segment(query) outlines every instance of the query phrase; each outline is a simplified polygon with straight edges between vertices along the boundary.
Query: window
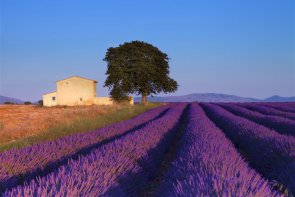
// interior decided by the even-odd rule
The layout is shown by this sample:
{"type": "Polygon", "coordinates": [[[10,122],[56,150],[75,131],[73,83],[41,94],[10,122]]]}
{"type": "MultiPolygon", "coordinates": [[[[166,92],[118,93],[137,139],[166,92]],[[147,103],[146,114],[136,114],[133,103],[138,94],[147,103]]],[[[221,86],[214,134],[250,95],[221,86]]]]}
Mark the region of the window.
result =
{"type": "Polygon", "coordinates": [[[55,101],[57,99],[54,97],[52,97],[52,101],[55,101]]]}

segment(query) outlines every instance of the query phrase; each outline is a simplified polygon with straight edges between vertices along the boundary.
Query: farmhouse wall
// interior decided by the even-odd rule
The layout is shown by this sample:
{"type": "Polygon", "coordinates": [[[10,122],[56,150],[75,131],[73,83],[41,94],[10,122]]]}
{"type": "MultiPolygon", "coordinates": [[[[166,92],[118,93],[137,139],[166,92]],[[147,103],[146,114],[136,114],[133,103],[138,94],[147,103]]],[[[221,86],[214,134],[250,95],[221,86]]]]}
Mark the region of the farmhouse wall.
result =
{"type": "Polygon", "coordinates": [[[50,93],[43,95],[43,105],[46,106],[50,107],[52,106],[56,106],[57,104],[57,93],[55,92],[51,93],[50,93]]]}
{"type": "Polygon", "coordinates": [[[97,97],[93,99],[94,104],[97,105],[112,105],[113,103],[112,99],[108,97],[97,97]]]}
{"type": "Polygon", "coordinates": [[[93,104],[93,100],[96,96],[96,81],[85,79],[84,79],[77,77],[72,77],[74,78],[70,78],[63,80],[57,82],[57,94],[58,100],[57,104],[60,105],[66,105],[70,106],[79,105],[89,105],[93,104]]]}

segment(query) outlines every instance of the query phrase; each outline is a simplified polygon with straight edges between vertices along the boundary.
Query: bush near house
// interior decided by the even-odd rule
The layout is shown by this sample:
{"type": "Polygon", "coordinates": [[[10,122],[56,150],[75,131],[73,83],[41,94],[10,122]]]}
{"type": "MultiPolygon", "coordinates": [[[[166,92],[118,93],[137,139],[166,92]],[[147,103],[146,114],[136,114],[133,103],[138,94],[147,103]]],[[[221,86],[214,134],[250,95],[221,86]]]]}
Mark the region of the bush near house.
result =
{"type": "Polygon", "coordinates": [[[15,104],[15,103],[7,101],[8,102],[4,102],[4,104],[12,104],[10,105],[14,104],[15,104]]]}
{"type": "Polygon", "coordinates": [[[42,107],[43,105],[43,100],[39,100],[38,102],[38,106],[42,107]]]}

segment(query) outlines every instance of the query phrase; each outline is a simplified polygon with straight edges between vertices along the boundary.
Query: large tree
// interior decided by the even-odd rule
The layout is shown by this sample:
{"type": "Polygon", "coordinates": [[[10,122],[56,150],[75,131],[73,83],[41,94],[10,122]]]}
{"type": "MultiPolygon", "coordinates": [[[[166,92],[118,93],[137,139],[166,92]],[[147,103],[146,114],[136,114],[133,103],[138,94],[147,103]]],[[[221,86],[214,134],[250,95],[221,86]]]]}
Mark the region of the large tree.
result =
{"type": "Polygon", "coordinates": [[[167,93],[176,91],[178,86],[177,82],[169,77],[169,59],[167,55],[159,50],[157,47],[147,43],[139,41],[134,41],[122,44],[114,48],[112,47],[108,49],[104,59],[107,63],[107,73],[106,71],[107,78],[104,85],[112,91],[110,93],[112,98],[117,101],[126,99],[128,94],[142,94],[142,103],[147,103],[147,96],[153,94],[157,94],[161,92],[167,93]]]}

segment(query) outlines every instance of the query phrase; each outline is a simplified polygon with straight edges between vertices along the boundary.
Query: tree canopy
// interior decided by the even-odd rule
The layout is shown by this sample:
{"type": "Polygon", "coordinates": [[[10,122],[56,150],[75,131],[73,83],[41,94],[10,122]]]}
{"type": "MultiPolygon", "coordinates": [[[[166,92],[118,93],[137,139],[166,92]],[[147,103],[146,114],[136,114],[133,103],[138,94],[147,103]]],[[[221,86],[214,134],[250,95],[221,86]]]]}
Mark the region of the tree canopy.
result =
{"type": "Polygon", "coordinates": [[[147,96],[153,94],[173,92],[177,90],[178,85],[176,81],[169,77],[169,59],[167,54],[162,52],[156,47],[150,44],[140,41],[134,41],[127,43],[125,43],[114,48],[112,47],[108,49],[104,59],[107,63],[107,71],[106,73],[107,77],[104,86],[109,88],[111,90],[110,95],[114,100],[119,101],[127,99],[129,94],[141,94],[143,103],[147,103],[147,96]]]}

